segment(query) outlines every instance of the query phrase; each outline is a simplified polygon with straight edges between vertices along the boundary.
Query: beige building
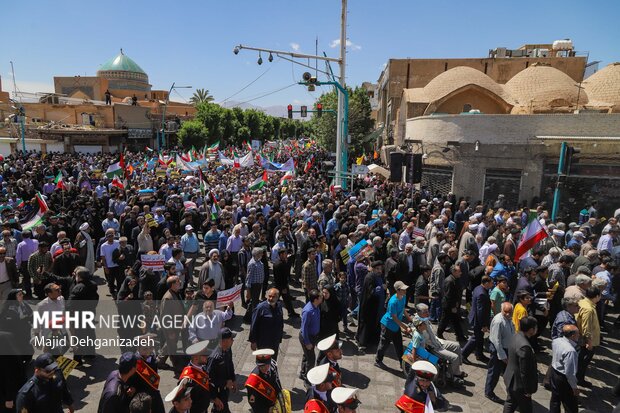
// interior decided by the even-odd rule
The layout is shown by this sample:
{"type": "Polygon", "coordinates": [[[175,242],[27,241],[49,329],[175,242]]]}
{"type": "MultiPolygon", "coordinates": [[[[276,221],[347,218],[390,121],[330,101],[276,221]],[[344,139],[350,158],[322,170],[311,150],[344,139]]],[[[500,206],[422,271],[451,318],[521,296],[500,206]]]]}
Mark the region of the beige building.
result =
{"type": "Polygon", "coordinates": [[[416,89],[423,88],[443,73],[457,67],[468,67],[476,70],[500,85],[504,85],[518,73],[537,63],[543,63],[562,72],[578,84],[582,80],[586,65],[586,57],[576,56],[572,49],[572,43],[562,42],[555,42],[558,49],[554,49],[554,44],[525,45],[515,50],[508,50],[504,47],[489,51],[489,56],[484,58],[442,59],[390,59],[387,63],[378,80],[378,100],[377,127],[385,126],[383,140],[385,144],[401,144],[404,137],[404,130],[397,130],[397,119],[404,89],[416,89]]]}
{"type": "Polygon", "coordinates": [[[589,200],[598,199],[604,213],[612,213],[620,204],[620,121],[620,64],[612,63],[581,82],[577,82],[567,74],[549,65],[537,63],[519,72],[503,84],[471,67],[457,67],[442,73],[423,87],[403,89],[397,120],[397,143],[401,142],[414,152],[422,153],[425,163],[422,185],[443,193],[451,191],[472,201],[492,202],[503,193],[513,206],[535,200],[551,201],[555,186],[561,141],[579,149],[563,192],[562,207],[574,212],[580,210],[589,200]]]}
{"type": "MultiPolygon", "coordinates": [[[[180,121],[193,118],[196,109],[188,104],[168,101],[168,90],[152,90],[145,71],[121,50],[119,54],[102,65],[95,76],[54,77],[55,93],[47,94],[21,102],[25,113],[25,149],[47,152],[53,151],[100,152],[115,152],[125,147],[143,150],[145,146],[157,147],[157,139],[164,124],[167,141],[174,140],[180,121]],[[106,90],[111,94],[111,104],[106,104],[106,90]],[[137,105],[132,105],[132,99],[135,95],[137,105]],[[166,116],[162,118],[164,107],[166,116]]],[[[0,136],[0,154],[22,149],[22,123],[9,122],[4,125],[5,137],[0,136]]],[[[5,95],[8,102],[8,94],[0,91],[0,103],[5,95]]]]}

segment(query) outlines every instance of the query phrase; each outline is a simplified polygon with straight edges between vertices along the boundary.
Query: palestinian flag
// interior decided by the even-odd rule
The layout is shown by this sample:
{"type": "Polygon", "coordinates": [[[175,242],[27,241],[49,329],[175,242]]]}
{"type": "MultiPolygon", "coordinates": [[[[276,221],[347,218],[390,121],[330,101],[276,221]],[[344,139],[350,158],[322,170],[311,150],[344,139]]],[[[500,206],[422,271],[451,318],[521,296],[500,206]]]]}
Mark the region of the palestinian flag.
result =
{"type": "Polygon", "coordinates": [[[280,185],[288,185],[288,182],[293,179],[295,178],[294,172],[290,171],[284,174],[280,180],[280,185]]]}
{"type": "Polygon", "coordinates": [[[62,190],[67,190],[67,188],[65,184],[63,178],[62,173],[60,170],[55,178],[54,182],[56,185],[57,190],[58,188],[62,190]]]}
{"type": "Polygon", "coordinates": [[[211,218],[212,220],[216,220],[219,216],[221,212],[218,201],[214,193],[210,191],[211,200],[212,198],[211,214],[211,218]]]}
{"type": "Polygon", "coordinates": [[[30,219],[26,222],[22,224],[22,231],[29,230],[43,223],[45,214],[48,210],[48,206],[42,196],[38,191],[36,195],[37,202],[38,200],[39,209],[35,215],[30,219]]]}
{"type": "Polygon", "coordinates": [[[261,189],[266,183],[268,179],[267,171],[264,171],[261,177],[258,178],[253,182],[249,185],[248,189],[252,191],[261,189]]]}
{"type": "Polygon", "coordinates": [[[124,172],[125,165],[123,155],[121,153],[119,162],[114,163],[109,166],[106,172],[106,176],[111,179],[115,176],[119,176],[120,177],[124,176],[124,172]]]}
{"type": "Polygon", "coordinates": [[[531,220],[522,232],[521,239],[518,245],[514,260],[514,262],[518,262],[522,256],[526,254],[539,242],[544,239],[548,237],[547,231],[545,229],[537,218],[531,220]]]}
{"type": "Polygon", "coordinates": [[[114,176],[114,177],[112,180],[111,185],[116,187],[120,189],[125,189],[125,186],[118,176],[114,176]]]}
{"type": "Polygon", "coordinates": [[[200,190],[202,195],[204,196],[206,192],[207,186],[207,181],[202,171],[202,169],[198,168],[199,172],[200,190]]]}
{"type": "Polygon", "coordinates": [[[215,152],[219,150],[220,141],[218,141],[216,142],[207,148],[207,151],[211,152],[215,152]]]}

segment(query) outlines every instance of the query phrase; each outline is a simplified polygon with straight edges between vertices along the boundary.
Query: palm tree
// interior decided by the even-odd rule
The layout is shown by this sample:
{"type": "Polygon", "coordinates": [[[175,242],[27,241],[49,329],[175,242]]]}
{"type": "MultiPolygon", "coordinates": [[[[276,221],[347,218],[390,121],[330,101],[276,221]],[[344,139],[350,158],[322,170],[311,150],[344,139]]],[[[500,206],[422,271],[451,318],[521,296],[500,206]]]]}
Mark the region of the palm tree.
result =
{"type": "Polygon", "coordinates": [[[210,102],[214,100],[213,96],[209,94],[209,90],[205,89],[197,89],[194,93],[190,100],[190,104],[191,103],[195,106],[201,103],[206,103],[210,102]]]}

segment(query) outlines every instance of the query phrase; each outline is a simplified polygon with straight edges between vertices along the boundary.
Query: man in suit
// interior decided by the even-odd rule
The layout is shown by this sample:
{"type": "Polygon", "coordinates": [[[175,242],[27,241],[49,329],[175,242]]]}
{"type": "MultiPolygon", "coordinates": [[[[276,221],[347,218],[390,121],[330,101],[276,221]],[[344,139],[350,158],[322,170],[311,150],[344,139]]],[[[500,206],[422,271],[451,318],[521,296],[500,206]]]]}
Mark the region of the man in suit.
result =
{"type": "Polygon", "coordinates": [[[14,258],[6,257],[6,247],[0,247],[0,311],[3,309],[11,289],[17,287],[19,280],[16,264],[14,258]]]}
{"type": "Polygon", "coordinates": [[[471,309],[469,313],[469,322],[473,330],[473,334],[462,349],[463,362],[467,363],[467,357],[475,350],[477,360],[486,363],[490,360],[483,354],[484,340],[484,334],[489,331],[491,315],[491,305],[489,291],[493,286],[493,281],[490,277],[485,275],[482,278],[481,284],[476,287],[473,292],[471,309]]]}
{"type": "Polygon", "coordinates": [[[507,366],[504,376],[504,380],[508,396],[504,406],[503,413],[512,413],[518,409],[520,413],[530,413],[533,411],[532,400],[532,394],[536,392],[538,383],[537,372],[537,366],[534,351],[528,339],[536,334],[537,330],[537,321],[535,317],[529,316],[522,318],[519,322],[519,327],[520,331],[514,335],[508,350],[508,359],[507,366]]]}
{"type": "Polygon", "coordinates": [[[445,279],[441,309],[441,316],[437,332],[437,336],[441,339],[443,339],[443,333],[448,325],[448,322],[452,324],[455,333],[458,341],[465,341],[466,339],[461,326],[461,318],[459,314],[463,290],[459,283],[459,279],[461,275],[461,268],[455,264],[450,267],[451,275],[445,279]]]}

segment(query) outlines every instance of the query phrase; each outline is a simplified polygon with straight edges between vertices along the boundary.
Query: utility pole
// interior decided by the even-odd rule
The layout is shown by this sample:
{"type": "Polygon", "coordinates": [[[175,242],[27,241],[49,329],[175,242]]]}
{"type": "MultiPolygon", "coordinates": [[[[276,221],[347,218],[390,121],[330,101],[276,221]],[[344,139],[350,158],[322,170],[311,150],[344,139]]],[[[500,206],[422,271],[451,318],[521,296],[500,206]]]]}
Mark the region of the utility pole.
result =
{"type": "Polygon", "coordinates": [[[342,185],[343,180],[346,184],[346,178],[343,178],[338,172],[347,172],[347,152],[342,148],[347,148],[347,138],[348,131],[344,124],[345,120],[344,109],[344,98],[343,93],[348,93],[346,86],[346,29],[347,7],[347,0],[342,0],[341,17],[340,53],[339,65],[340,67],[340,75],[339,82],[345,92],[338,94],[337,127],[336,164],[336,168],[335,185],[342,185]]]}
{"type": "Polygon", "coordinates": [[[336,147],[336,157],[335,184],[346,188],[347,184],[346,176],[348,161],[348,148],[347,144],[348,134],[348,95],[346,100],[344,94],[348,94],[345,82],[346,82],[346,30],[347,8],[347,0],[342,0],[341,19],[340,52],[340,58],[332,58],[325,56],[311,55],[293,52],[282,51],[271,49],[259,48],[240,45],[234,47],[233,53],[237,54],[243,49],[274,54],[283,59],[308,68],[334,78],[333,74],[326,71],[320,70],[316,67],[296,61],[290,58],[313,59],[338,63],[340,67],[340,74],[338,82],[323,82],[321,83],[335,85],[338,92],[337,130],[336,147]]]}
{"type": "Polygon", "coordinates": [[[173,82],[165,101],[164,107],[162,109],[161,138],[161,142],[159,138],[159,133],[158,136],[156,149],[161,152],[162,147],[166,147],[165,126],[165,119],[167,107],[170,101],[170,95],[173,90],[181,88],[190,88],[193,86],[175,86],[175,82],[173,82]]]}

